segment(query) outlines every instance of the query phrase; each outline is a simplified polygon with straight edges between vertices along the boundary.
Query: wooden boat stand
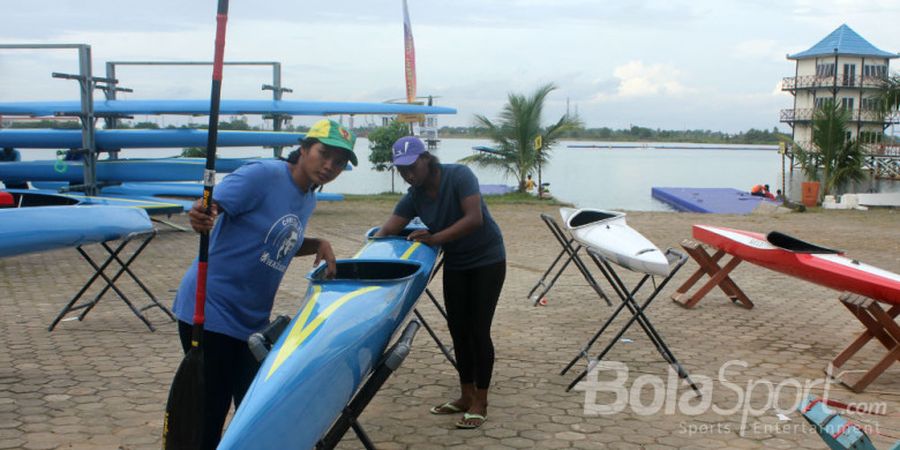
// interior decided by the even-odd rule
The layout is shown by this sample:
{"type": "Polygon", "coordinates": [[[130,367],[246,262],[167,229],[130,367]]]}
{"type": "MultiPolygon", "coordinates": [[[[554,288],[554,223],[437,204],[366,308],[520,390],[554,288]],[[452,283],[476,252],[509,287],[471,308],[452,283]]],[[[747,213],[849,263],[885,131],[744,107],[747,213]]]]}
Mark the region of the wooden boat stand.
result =
{"type": "Polygon", "coordinates": [[[80,322],[111,288],[118,296],[131,310],[151,331],[156,331],[143,312],[152,308],[160,308],[173,322],[175,319],[171,311],[156,298],[130,268],[132,264],[156,235],[157,231],[155,229],[146,232],[134,234],[120,240],[114,249],[108,240],[99,244],[109,254],[100,265],[80,246],[75,248],[94,270],[94,274],[89,278],[78,292],[66,305],[48,327],[48,331],[53,331],[57,324],[68,314],[73,311],[82,310],[77,318],[80,322]],[[150,303],[142,307],[138,308],[115,284],[122,274],[127,274],[144,292],[150,298],[150,303]],[[76,306],[76,304],[90,287],[98,278],[102,278],[106,284],[92,300],[76,306]],[[104,271],[115,261],[120,266],[111,279],[104,271]],[[123,262],[124,250],[130,243],[135,243],[137,247],[123,262]]]}
{"type": "Polygon", "coordinates": [[[590,372],[608,353],[630,327],[637,322],[649,338],[665,361],[671,365],[678,375],[682,379],[696,392],[698,397],[702,394],[698,387],[690,378],[686,370],[682,367],[661,336],[645,314],[645,310],[686,262],[687,256],[669,247],[665,253],[672,269],[669,274],[657,285],[641,305],[636,301],[635,295],[652,276],[646,273],[637,284],[630,291],[626,286],[606,258],[592,249],[586,250],[590,256],[622,301],[612,314],[581,350],[559,374],[563,375],[581,358],[588,359],[588,365],[566,388],[567,393],[590,372]],[[600,353],[596,358],[591,359],[588,353],[590,348],[624,308],[628,308],[632,316],[600,353]]]}
{"type": "Polygon", "coordinates": [[[883,309],[877,300],[846,292],[840,296],[841,303],[861,322],[865,329],[831,361],[830,365],[826,370],[827,374],[832,375],[834,369],[840,368],[872,339],[877,339],[887,350],[886,354],[870,369],[862,374],[848,374],[840,376],[838,380],[853,391],[858,393],[862,391],[888,368],[900,358],[900,326],[895,322],[895,318],[900,314],[900,305],[893,305],[887,310],[883,309]]]}
{"type": "Polygon", "coordinates": [[[715,287],[719,287],[729,298],[733,303],[748,309],[753,308],[754,304],[730,277],[729,275],[743,260],[734,255],[725,265],[720,267],[718,263],[727,253],[719,248],[714,255],[710,255],[699,242],[689,239],[684,239],[681,244],[684,249],[700,267],[676,291],[671,297],[673,301],[686,308],[692,308],[715,287]],[[688,292],[704,275],[708,275],[710,279],[691,296],[687,297],[688,292]]]}
{"type": "Polygon", "coordinates": [[[611,302],[592,275],[590,271],[578,254],[583,246],[567,235],[551,216],[543,213],[539,215],[563,249],[560,252],[528,294],[528,298],[532,301],[534,306],[538,306],[568,266],[573,262],[587,282],[603,300],[605,300],[608,306],[612,306],[611,302]],[[546,282],[547,278],[556,267],[564,255],[568,256],[553,276],[549,283],[546,282]],[[536,292],[541,288],[541,292],[536,292]]]}

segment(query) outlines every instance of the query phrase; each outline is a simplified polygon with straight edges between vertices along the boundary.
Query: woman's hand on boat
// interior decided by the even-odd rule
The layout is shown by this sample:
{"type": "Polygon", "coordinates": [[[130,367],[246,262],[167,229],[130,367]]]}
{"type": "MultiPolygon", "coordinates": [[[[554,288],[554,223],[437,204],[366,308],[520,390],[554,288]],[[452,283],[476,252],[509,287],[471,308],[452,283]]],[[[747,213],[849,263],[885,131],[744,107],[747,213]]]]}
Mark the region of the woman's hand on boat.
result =
{"type": "Polygon", "coordinates": [[[325,277],[328,279],[334,278],[336,274],[336,259],[331,245],[327,240],[319,239],[319,243],[314,262],[314,267],[319,265],[321,261],[325,260],[326,266],[325,277]]]}
{"type": "Polygon", "coordinates": [[[407,240],[415,241],[423,243],[429,245],[436,245],[434,236],[428,230],[424,229],[420,229],[412,232],[408,235],[407,240]]]}
{"type": "Polygon", "coordinates": [[[218,213],[216,203],[214,202],[210,204],[210,212],[208,215],[202,205],[202,199],[198,199],[193,205],[192,209],[188,213],[191,226],[196,232],[208,232],[213,228],[215,219],[218,213]]]}

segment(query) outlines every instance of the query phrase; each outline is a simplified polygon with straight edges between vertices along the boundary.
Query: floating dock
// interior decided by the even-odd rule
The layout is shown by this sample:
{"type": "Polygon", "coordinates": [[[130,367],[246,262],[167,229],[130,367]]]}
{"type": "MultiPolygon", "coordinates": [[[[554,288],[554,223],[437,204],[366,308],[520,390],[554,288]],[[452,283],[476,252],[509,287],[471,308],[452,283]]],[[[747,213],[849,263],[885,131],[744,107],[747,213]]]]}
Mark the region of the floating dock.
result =
{"type": "Polygon", "coordinates": [[[720,214],[749,214],[758,208],[760,204],[765,203],[778,206],[779,203],[766,198],[752,195],[748,192],[730,188],[708,188],[654,187],[650,190],[652,197],[672,207],[678,211],[720,214]]]}

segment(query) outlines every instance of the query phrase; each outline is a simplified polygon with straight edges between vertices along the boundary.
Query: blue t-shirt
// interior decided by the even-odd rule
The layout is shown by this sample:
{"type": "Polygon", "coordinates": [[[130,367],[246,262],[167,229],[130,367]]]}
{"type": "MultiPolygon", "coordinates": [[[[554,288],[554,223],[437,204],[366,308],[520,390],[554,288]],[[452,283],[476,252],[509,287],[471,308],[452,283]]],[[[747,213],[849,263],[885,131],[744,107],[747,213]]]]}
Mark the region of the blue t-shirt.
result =
{"type": "MultiPolygon", "coordinates": [[[[449,227],[463,217],[461,200],[474,194],[480,195],[479,183],[475,175],[467,166],[456,164],[441,164],[441,176],[438,194],[436,199],[429,198],[423,189],[411,187],[395,207],[394,214],[402,217],[411,219],[418,216],[432,233],[437,233],[449,227]]],[[[482,226],[472,233],[454,241],[442,245],[446,268],[455,270],[464,270],[504,261],[506,257],[502,235],[498,226],[490,214],[482,198],[480,199],[483,222],[482,226]]]]}
{"type": "MultiPolygon", "coordinates": [[[[317,205],[313,189],[305,193],[292,181],[288,162],[276,160],[248,163],[226,177],[214,188],[213,198],[219,206],[219,216],[210,236],[204,329],[245,340],[268,323],[276,292],[287,268],[302,243],[309,218],[317,205]]],[[[192,324],[195,302],[197,263],[195,259],[183,278],[175,298],[173,309],[179,320],[192,324]]]]}

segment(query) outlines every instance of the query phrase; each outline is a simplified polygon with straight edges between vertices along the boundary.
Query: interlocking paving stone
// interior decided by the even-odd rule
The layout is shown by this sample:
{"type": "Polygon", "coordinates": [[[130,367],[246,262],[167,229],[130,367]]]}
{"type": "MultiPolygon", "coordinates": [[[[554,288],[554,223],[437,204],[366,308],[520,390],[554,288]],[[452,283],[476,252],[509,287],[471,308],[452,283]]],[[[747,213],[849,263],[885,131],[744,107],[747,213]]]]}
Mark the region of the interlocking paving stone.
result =
{"type": "MultiPolygon", "coordinates": [[[[780,421],[772,410],[752,411],[743,419],[748,383],[757,383],[749,401],[755,409],[767,404],[769,383],[820,381],[813,393],[822,393],[824,365],[861,330],[859,323],[838,303],[836,292],[744,263],[732,275],[757,306],[751,310],[736,307],[715,289],[694,310],[683,309],[666,298],[697,266],[689,261],[646,313],[695,382],[705,376],[711,390],[708,401],[727,415],[708,409],[691,416],[682,406],[703,404],[676,378],[670,386],[668,367],[639,327],[631,328],[605,359],[625,364],[629,375],[622,385],[628,398],[652,406],[661,387],[665,390],[661,410],[642,416],[630,404],[613,414],[599,415],[587,410],[586,391],[564,389],[586,365],[582,359],[564,376],[558,374],[611,312],[573,268],[567,270],[548,295],[549,305],[535,308],[525,296],[560,250],[537,214],[558,214],[552,206],[496,205],[490,209],[503,231],[508,253],[508,275],[492,329],[497,357],[487,422],[480,430],[456,430],[454,424],[459,417],[428,415],[428,408],[459,396],[456,375],[427,334],[419,332],[412,352],[359,419],[380,449],[497,448],[663,449],[730,448],[823,448],[823,442],[805,427],[798,413],[789,411],[790,422],[780,421]],[[639,391],[631,391],[638,376],[650,381],[639,391]],[[725,366],[725,380],[718,377],[725,366]]],[[[158,311],[147,312],[157,331],[151,333],[115,295],[107,294],[83,321],[65,320],[51,333],[45,328],[92,272],[73,249],[0,259],[0,429],[0,448],[67,449],[157,449],[160,445],[162,415],[172,376],[182,357],[176,326],[158,311]]],[[[760,231],[777,230],[845,250],[855,259],[900,273],[900,212],[890,210],[814,212],[773,216],[726,216],[630,212],[627,222],[662,248],[677,247],[695,222],[760,231]]],[[[197,235],[163,229],[132,267],[158,299],[168,306],[185,268],[196,255],[197,235]]],[[[394,204],[377,201],[321,204],[310,222],[308,236],[329,238],[339,257],[350,256],[361,246],[363,232],[389,215],[394,204]]],[[[900,405],[900,367],[892,367],[860,395],[832,382],[827,386],[832,397],[846,401],[884,403],[893,414],[900,405]]],[[[311,258],[293,262],[279,291],[274,313],[294,314],[304,294],[311,258]]],[[[900,435],[900,416],[853,416],[860,423],[878,426],[886,435],[900,435]]],[[[417,307],[445,342],[450,342],[443,319],[426,298],[417,307]]],[[[869,368],[883,355],[881,349],[869,344],[845,369],[869,368]]],[[[145,300],[142,290],[123,278],[121,288],[141,306],[145,300]]],[[[609,406],[616,398],[615,391],[597,392],[594,403],[609,406]]],[[[361,447],[351,431],[338,448],[353,449],[361,447]]],[[[791,403],[796,390],[786,383],[782,403],[791,403]]],[[[593,357],[611,336],[606,333],[590,350],[593,357]]],[[[876,446],[889,447],[892,439],[874,434],[876,446]]],[[[606,292],[612,291],[590,262],[586,261],[606,292]]],[[[639,278],[624,269],[619,273],[629,285],[639,278]]],[[[614,381],[614,373],[599,373],[597,381],[614,381]]],[[[437,281],[430,288],[440,301],[443,290],[437,281]]],[[[616,331],[627,319],[623,313],[611,327],[616,331]]],[[[188,224],[184,216],[171,218],[178,225],[188,224]]]]}

